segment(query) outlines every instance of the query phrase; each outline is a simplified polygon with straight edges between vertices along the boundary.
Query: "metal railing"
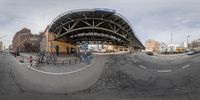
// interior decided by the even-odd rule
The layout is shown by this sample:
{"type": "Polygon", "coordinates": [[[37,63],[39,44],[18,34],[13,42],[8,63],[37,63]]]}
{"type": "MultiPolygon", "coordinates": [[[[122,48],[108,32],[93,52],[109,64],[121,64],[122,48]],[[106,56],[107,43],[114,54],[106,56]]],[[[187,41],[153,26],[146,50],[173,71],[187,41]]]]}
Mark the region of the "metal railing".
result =
{"type": "Polygon", "coordinates": [[[36,63],[37,66],[43,64],[49,64],[60,65],[64,66],[65,65],[74,65],[82,62],[88,64],[90,64],[94,57],[91,54],[89,55],[84,54],[76,56],[78,58],[73,59],[65,60],[58,61],[57,58],[57,56],[49,53],[44,54],[46,53],[41,53],[37,55],[36,58],[38,59],[33,60],[37,62],[36,63]]]}

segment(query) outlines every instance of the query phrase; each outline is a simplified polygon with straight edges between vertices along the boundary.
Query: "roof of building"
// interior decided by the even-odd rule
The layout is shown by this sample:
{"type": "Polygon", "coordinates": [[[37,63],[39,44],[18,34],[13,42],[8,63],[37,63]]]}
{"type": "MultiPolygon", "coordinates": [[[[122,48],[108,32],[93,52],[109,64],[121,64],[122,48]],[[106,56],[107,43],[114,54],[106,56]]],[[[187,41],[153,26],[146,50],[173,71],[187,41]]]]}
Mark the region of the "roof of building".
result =
{"type": "Polygon", "coordinates": [[[116,44],[130,44],[130,42],[132,42],[137,46],[141,48],[144,48],[143,44],[140,42],[133,29],[131,25],[127,20],[127,19],[118,13],[114,10],[101,8],[97,8],[93,9],[86,9],[76,10],[64,13],[55,18],[52,22],[49,28],[49,32],[55,33],[55,39],[58,40],[67,42],[78,43],[84,41],[105,41],[110,42],[116,44]],[[96,33],[92,35],[90,34],[85,35],[85,33],[96,33]],[[100,34],[101,33],[105,35],[100,35],[100,34]],[[80,35],[83,34],[84,32],[84,35],[80,35]],[[99,33],[99,34],[95,34],[98,33],[99,33]]]}
{"type": "Polygon", "coordinates": [[[31,30],[27,28],[24,28],[19,31],[16,33],[22,33],[31,32],[31,30]]]}

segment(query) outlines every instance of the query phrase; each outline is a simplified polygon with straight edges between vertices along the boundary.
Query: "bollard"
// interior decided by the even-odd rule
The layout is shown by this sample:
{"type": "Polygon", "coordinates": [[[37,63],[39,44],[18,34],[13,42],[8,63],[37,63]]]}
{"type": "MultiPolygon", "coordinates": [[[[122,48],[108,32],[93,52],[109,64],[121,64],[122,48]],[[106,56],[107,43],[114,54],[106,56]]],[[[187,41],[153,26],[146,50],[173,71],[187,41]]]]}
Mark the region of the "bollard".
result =
{"type": "Polygon", "coordinates": [[[54,61],[54,65],[56,65],[56,61],[54,61]]]}
{"type": "Polygon", "coordinates": [[[64,66],[64,61],[62,61],[62,66],[64,66]]]}
{"type": "Polygon", "coordinates": [[[69,64],[71,64],[71,60],[69,60],[69,64]]]}
{"type": "Polygon", "coordinates": [[[33,63],[32,56],[30,56],[29,63],[30,63],[30,67],[32,67],[32,61],[33,63]]]}

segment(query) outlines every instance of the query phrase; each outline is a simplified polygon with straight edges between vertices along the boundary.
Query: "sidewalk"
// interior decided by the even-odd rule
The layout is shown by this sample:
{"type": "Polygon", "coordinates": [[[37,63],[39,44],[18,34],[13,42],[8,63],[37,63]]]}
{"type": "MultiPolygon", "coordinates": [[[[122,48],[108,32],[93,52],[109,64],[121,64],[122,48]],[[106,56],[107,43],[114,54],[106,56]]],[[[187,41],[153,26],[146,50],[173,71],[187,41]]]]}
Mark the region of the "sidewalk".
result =
{"type": "MultiPolygon", "coordinates": [[[[56,60],[59,62],[61,62],[67,60],[73,60],[78,58],[74,56],[68,56],[62,57],[64,56],[58,56],[56,60]]],[[[37,59],[37,53],[20,53],[20,57],[21,56],[25,58],[30,58],[31,55],[33,57],[33,59],[37,59]]]]}
{"type": "Polygon", "coordinates": [[[167,58],[176,58],[183,57],[187,57],[185,53],[177,54],[162,54],[154,53],[155,58],[156,57],[159,57],[164,58],[162,57],[167,58]]]}
{"type": "Polygon", "coordinates": [[[92,54],[99,55],[110,55],[123,54],[131,53],[128,51],[122,51],[120,52],[116,52],[104,53],[94,53],[92,54]]]}
{"type": "Polygon", "coordinates": [[[70,72],[84,67],[88,65],[87,64],[80,62],[79,58],[78,58],[74,56],[62,57],[64,56],[60,57],[57,57],[56,60],[56,64],[52,63],[48,64],[47,63],[39,64],[37,66],[36,62],[37,63],[36,59],[37,61],[37,57],[36,55],[38,54],[34,53],[20,53],[20,56],[19,56],[15,58],[19,60],[17,61],[23,60],[25,65],[28,66],[30,65],[29,60],[31,59],[29,59],[31,55],[33,58],[33,65],[32,67],[39,70],[48,72],[57,73],[61,73],[70,72]]]}
{"type": "Polygon", "coordinates": [[[74,71],[84,67],[88,65],[84,63],[77,63],[79,64],[71,65],[64,65],[64,66],[60,64],[55,65],[53,64],[48,65],[46,64],[42,64],[38,66],[34,66],[33,68],[43,71],[47,72],[58,73],[64,73],[74,71]]]}

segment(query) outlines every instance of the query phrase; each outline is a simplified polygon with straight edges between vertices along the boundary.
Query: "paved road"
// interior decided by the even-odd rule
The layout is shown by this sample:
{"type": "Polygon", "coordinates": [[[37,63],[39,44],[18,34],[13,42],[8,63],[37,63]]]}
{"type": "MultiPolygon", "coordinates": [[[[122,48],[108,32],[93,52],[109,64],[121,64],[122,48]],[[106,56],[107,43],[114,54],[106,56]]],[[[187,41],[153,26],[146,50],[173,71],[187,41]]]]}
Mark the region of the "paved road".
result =
{"type": "Polygon", "coordinates": [[[1,52],[0,55],[0,92],[1,96],[3,94],[19,94],[23,93],[23,89],[22,91],[21,89],[16,83],[14,80],[15,78],[12,72],[12,69],[11,68],[13,65],[12,61],[11,61],[8,53],[5,53],[1,52]]]}
{"type": "Polygon", "coordinates": [[[72,100],[115,100],[119,99],[120,100],[199,100],[200,90],[200,54],[192,56],[185,56],[181,58],[177,59],[165,59],[153,58],[149,58],[149,56],[138,56],[133,59],[136,61],[127,61],[127,58],[123,58],[126,60],[113,59],[113,63],[122,67],[127,67],[127,69],[122,69],[126,72],[131,75],[135,79],[134,88],[127,89],[120,91],[104,91],[92,93],[90,94],[86,93],[82,93],[67,95],[47,94],[35,92],[23,89],[15,80],[15,77],[12,72],[12,68],[18,66],[15,62],[13,57],[9,53],[1,52],[0,55],[0,100],[57,100],[61,100],[65,99],[72,100]]]}
{"type": "Polygon", "coordinates": [[[128,72],[133,75],[135,75],[133,77],[143,81],[145,85],[140,85],[140,84],[137,86],[143,86],[136,89],[143,90],[143,96],[162,97],[178,98],[183,97],[187,100],[186,98],[190,98],[190,100],[197,100],[199,99],[200,91],[200,54],[193,55],[187,56],[189,55],[180,55],[174,56],[174,60],[173,57],[157,56],[150,56],[143,54],[139,54],[131,57],[133,57],[132,59],[137,69],[133,69],[133,70],[128,72]]]}
{"type": "Polygon", "coordinates": [[[30,90],[25,89],[18,83],[17,82],[13,73],[13,67],[18,67],[19,65],[11,54],[7,52],[0,52],[0,100],[65,100],[63,99],[72,100],[99,100],[106,99],[113,100],[120,99],[113,96],[108,95],[104,94],[100,94],[96,93],[90,95],[86,94],[73,94],[69,95],[53,94],[42,93],[30,90]]]}
{"type": "Polygon", "coordinates": [[[145,68],[157,70],[172,70],[176,71],[175,70],[188,68],[192,66],[196,66],[193,64],[197,63],[200,63],[198,60],[194,60],[199,58],[200,54],[192,55],[188,55],[184,54],[186,55],[169,56],[149,56],[145,54],[141,53],[137,54],[139,55],[132,56],[133,61],[136,61],[134,62],[140,66],[140,67],[145,68]]]}

